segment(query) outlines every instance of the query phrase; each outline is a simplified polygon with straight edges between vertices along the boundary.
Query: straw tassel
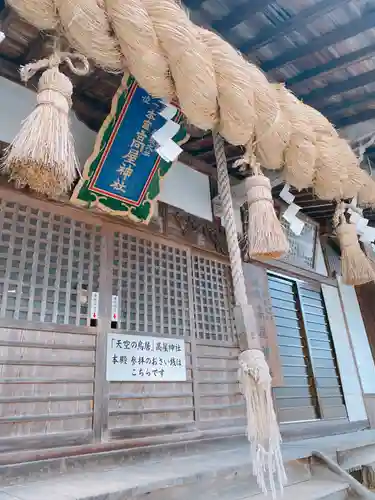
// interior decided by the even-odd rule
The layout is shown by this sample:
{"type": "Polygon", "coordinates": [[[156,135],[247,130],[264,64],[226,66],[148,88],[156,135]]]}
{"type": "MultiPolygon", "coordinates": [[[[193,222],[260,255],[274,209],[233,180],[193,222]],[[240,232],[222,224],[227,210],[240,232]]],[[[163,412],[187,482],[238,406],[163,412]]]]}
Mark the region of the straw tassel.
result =
{"type": "Polygon", "coordinates": [[[336,231],[340,242],[341,254],[341,272],[344,283],[348,285],[361,285],[375,280],[375,273],[370,262],[362,250],[358,241],[357,233],[355,224],[347,224],[342,207],[338,208],[340,224],[337,227],[336,231]]]}
{"type": "Polygon", "coordinates": [[[251,455],[253,459],[253,473],[257,478],[258,485],[263,492],[267,492],[267,486],[271,489],[272,498],[276,498],[276,486],[282,492],[283,486],[287,481],[281,450],[281,437],[273,405],[272,392],[272,381],[268,366],[262,350],[250,349],[241,353],[239,357],[238,377],[241,391],[246,400],[247,418],[247,436],[251,446],[251,455]],[[264,472],[268,471],[268,486],[264,472]]]}
{"type": "Polygon", "coordinates": [[[248,256],[254,258],[275,259],[279,258],[289,251],[289,245],[286,236],[274,210],[270,180],[262,174],[258,165],[253,168],[254,175],[246,179],[249,221],[248,230],[248,256]]]}
{"type": "Polygon", "coordinates": [[[43,59],[21,68],[21,78],[25,83],[40,70],[45,69],[38,83],[37,106],[33,111],[24,121],[21,129],[9,147],[4,158],[2,168],[15,183],[17,187],[28,187],[33,190],[54,198],[60,196],[68,191],[77,175],[79,164],[75,151],[73,138],[69,126],[69,113],[72,103],[71,99],[73,90],[73,86],[69,78],[59,70],[59,65],[66,61],[73,74],[86,75],[90,69],[86,58],[77,54],[55,53],[48,59],[43,59]],[[80,68],[73,65],[72,58],[78,58],[84,66],[80,68]]]}

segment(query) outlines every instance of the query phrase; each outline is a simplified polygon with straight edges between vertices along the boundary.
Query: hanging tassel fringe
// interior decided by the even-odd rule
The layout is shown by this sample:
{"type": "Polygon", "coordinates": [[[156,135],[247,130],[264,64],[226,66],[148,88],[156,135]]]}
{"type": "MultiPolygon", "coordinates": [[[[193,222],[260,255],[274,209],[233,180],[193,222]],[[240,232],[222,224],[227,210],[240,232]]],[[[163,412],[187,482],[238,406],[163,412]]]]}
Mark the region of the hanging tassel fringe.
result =
{"type": "Polygon", "coordinates": [[[373,490],[375,489],[375,463],[370,463],[372,464],[367,464],[363,466],[362,471],[363,476],[364,484],[368,489],[373,490]]]}
{"type": "Polygon", "coordinates": [[[277,488],[283,491],[283,486],[287,481],[281,451],[281,437],[273,406],[270,372],[262,351],[254,349],[245,351],[240,354],[238,375],[241,391],[246,400],[247,416],[247,436],[251,446],[251,450],[253,473],[256,477],[258,485],[264,494],[269,489],[275,499],[277,488]],[[267,471],[268,485],[266,483],[265,473],[267,471]]]}
{"type": "Polygon", "coordinates": [[[33,190],[51,197],[56,198],[67,192],[71,186],[79,170],[79,165],[74,146],[74,141],[69,126],[69,113],[72,103],[71,99],[73,90],[73,86],[69,78],[59,70],[59,65],[63,62],[67,62],[70,69],[74,74],[83,75],[88,74],[89,68],[88,62],[85,57],[74,54],[56,53],[48,59],[44,59],[28,65],[21,69],[21,78],[25,83],[40,70],[46,69],[38,82],[37,105],[33,111],[24,121],[20,131],[7,150],[3,162],[2,169],[15,183],[17,187],[29,187],[33,190]],[[71,58],[77,58],[83,64],[82,68],[75,67],[71,58]]]}
{"type": "Polygon", "coordinates": [[[249,257],[253,257],[265,259],[275,259],[279,258],[289,251],[289,244],[280,222],[277,217],[274,209],[270,183],[269,179],[260,173],[255,173],[255,175],[246,179],[249,218],[248,237],[248,249],[249,257]]]}
{"type": "Polygon", "coordinates": [[[341,254],[341,272],[344,283],[348,285],[360,285],[375,280],[375,274],[370,262],[362,250],[358,241],[356,226],[353,224],[347,224],[342,206],[338,207],[335,217],[336,221],[339,217],[340,222],[336,230],[340,242],[341,254]]]}

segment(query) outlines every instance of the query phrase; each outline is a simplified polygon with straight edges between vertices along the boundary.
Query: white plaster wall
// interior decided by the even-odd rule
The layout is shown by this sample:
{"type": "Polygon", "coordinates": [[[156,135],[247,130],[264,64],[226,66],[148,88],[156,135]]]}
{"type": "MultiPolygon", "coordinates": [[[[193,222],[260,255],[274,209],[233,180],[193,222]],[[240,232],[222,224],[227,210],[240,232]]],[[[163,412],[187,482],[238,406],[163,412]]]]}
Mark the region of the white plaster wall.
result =
{"type": "MultiPolygon", "coordinates": [[[[207,176],[188,167],[177,161],[171,168],[163,183],[160,198],[163,201],[194,215],[207,219],[212,221],[212,216],[209,181],[207,176]]],[[[19,130],[21,123],[34,109],[36,101],[34,92],[0,76],[0,98],[1,102],[0,115],[0,140],[7,143],[11,142],[19,130]]],[[[82,167],[92,151],[96,135],[86,125],[79,121],[72,111],[71,116],[71,129],[75,140],[76,150],[82,167]]]]}
{"type": "Polygon", "coordinates": [[[210,192],[209,178],[203,174],[194,170],[180,162],[176,161],[162,182],[160,196],[160,200],[171,205],[184,210],[189,213],[208,220],[212,221],[212,208],[210,192]]]}

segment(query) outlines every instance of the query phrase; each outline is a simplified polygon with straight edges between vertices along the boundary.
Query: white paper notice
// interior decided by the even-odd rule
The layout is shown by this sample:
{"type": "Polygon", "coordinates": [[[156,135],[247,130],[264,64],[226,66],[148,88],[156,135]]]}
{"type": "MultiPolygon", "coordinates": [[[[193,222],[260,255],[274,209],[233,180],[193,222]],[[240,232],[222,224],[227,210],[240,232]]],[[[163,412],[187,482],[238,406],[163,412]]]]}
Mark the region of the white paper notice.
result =
{"type": "Polygon", "coordinates": [[[301,233],[304,227],[304,222],[296,217],[290,224],[289,228],[294,234],[298,236],[302,234],[301,233]]]}
{"type": "Polygon", "coordinates": [[[171,162],[175,161],[182,152],[182,148],[172,140],[170,138],[170,140],[166,142],[162,145],[156,150],[159,155],[166,161],[171,162]]]}
{"type": "Polygon", "coordinates": [[[168,120],[161,128],[152,134],[153,139],[160,145],[164,145],[165,143],[169,141],[176,135],[180,128],[180,125],[174,121],[168,120]]]}
{"type": "Polygon", "coordinates": [[[108,334],[107,341],[107,366],[106,375],[107,381],[140,381],[144,382],[167,381],[185,381],[187,377],[186,370],[185,343],[183,339],[150,337],[122,334],[108,334]]]}
{"type": "Polygon", "coordinates": [[[290,186],[287,184],[285,184],[282,190],[279,195],[281,199],[283,199],[286,203],[290,204],[294,201],[295,197],[291,192],[290,194],[290,186]]]}
{"type": "Polygon", "coordinates": [[[176,107],[170,104],[166,104],[166,107],[159,113],[160,115],[161,116],[167,120],[171,120],[176,114],[178,110],[176,107]]]}

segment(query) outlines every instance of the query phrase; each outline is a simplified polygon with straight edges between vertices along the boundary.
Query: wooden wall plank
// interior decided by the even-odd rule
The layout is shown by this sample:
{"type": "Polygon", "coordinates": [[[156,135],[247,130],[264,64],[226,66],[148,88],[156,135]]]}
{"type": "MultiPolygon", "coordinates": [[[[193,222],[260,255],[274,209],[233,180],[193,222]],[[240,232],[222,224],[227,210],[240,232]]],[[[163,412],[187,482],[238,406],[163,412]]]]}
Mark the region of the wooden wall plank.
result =
{"type": "Polygon", "coordinates": [[[253,308],[256,318],[261,341],[261,345],[265,350],[267,359],[268,359],[273,379],[273,385],[276,387],[283,385],[283,377],[281,367],[279,348],[277,338],[277,334],[275,321],[273,313],[266,269],[254,264],[246,263],[244,266],[244,273],[246,284],[246,289],[249,303],[253,308]]]}
{"type": "Polygon", "coordinates": [[[99,312],[97,322],[95,380],[93,427],[94,439],[100,441],[108,437],[109,403],[109,384],[106,379],[107,347],[107,342],[108,328],[111,323],[112,283],[112,274],[107,271],[112,268],[114,256],[113,251],[113,233],[102,226],[101,231],[102,236],[101,240],[100,263],[99,286],[99,312]]]}

